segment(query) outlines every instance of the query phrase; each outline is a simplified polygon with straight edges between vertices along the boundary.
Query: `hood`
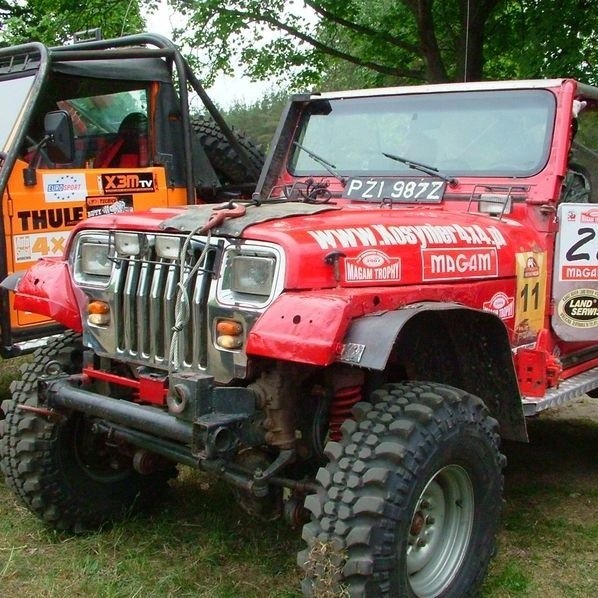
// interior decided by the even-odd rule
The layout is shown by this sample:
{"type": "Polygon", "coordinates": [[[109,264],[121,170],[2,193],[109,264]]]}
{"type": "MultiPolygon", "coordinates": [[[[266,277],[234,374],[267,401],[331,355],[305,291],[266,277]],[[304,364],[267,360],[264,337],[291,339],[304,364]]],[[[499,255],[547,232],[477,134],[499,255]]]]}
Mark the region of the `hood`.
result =
{"type": "Polygon", "coordinates": [[[287,261],[287,288],[303,289],[342,286],[383,286],[400,284],[449,283],[513,276],[517,253],[541,250],[537,233],[514,220],[447,210],[443,207],[404,207],[365,209],[358,205],[345,205],[342,209],[256,224],[245,229],[242,237],[275,243],[284,249],[287,261]]]}

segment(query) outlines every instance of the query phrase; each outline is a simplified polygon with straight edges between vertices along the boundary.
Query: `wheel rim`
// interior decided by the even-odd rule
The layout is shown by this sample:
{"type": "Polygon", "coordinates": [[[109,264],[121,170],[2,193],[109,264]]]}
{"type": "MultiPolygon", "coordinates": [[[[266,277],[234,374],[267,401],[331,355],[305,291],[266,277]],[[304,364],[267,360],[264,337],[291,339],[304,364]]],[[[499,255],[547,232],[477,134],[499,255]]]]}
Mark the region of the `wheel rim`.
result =
{"type": "Polygon", "coordinates": [[[412,591],[420,598],[429,598],[440,595],[453,580],[462,563],[468,547],[473,526],[475,500],[472,483],[465,469],[456,465],[449,465],[439,470],[429,481],[416,503],[411,522],[406,553],[407,570],[412,591]]]}
{"type": "Polygon", "coordinates": [[[114,448],[107,445],[101,437],[91,431],[91,422],[81,416],[75,423],[72,439],[72,448],[67,448],[74,457],[82,472],[97,483],[113,483],[125,478],[130,474],[130,460],[114,448]]]}

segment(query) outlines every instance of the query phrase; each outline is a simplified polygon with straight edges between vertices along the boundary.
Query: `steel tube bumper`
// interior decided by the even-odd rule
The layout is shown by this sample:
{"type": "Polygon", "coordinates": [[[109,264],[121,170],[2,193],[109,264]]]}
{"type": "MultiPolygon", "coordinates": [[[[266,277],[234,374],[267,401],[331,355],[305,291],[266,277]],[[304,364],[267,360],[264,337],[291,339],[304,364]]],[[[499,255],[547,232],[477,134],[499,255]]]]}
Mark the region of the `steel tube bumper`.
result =
{"type": "Polygon", "coordinates": [[[180,421],[176,417],[154,407],[148,407],[120,399],[114,399],[73,386],[72,382],[67,378],[62,378],[49,381],[40,381],[40,394],[45,397],[47,405],[52,408],[59,408],[70,409],[111,422],[190,445],[193,437],[193,431],[192,424],[180,421]]]}

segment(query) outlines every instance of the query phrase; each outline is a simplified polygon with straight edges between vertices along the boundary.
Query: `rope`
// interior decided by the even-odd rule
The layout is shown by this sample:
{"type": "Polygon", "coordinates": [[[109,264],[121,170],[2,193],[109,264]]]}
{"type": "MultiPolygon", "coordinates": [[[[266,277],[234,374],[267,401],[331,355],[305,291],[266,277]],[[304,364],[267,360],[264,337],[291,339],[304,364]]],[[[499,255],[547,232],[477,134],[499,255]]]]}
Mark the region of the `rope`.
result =
{"type": "Polygon", "coordinates": [[[179,275],[179,280],[177,284],[177,294],[175,302],[175,322],[171,329],[172,336],[169,353],[169,376],[180,367],[180,353],[179,349],[180,339],[180,334],[188,322],[190,317],[190,305],[188,289],[188,284],[200,268],[210,248],[211,231],[208,228],[205,245],[198,259],[192,268],[187,273],[185,267],[185,258],[188,248],[193,236],[197,234],[205,225],[202,224],[193,229],[187,236],[179,254],[179,258],[181,263],[179,275]]]}

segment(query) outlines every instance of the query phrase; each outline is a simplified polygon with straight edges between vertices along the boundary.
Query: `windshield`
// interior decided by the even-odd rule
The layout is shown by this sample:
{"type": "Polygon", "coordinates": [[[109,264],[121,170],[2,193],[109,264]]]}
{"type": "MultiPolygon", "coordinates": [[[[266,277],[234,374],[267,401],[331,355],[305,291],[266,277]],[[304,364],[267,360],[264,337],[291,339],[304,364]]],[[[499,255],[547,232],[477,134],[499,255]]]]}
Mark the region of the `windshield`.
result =
{"type": "MultiPolygon", "coordinates": [[[[555,111],[555,98],[546,90],[495,90],[315,100],[310,104],[297,132],[296,142],[333,165],[339,174],[356,176],[385,175],[414,175],[408,166],[383,155],[387,153],[431,166],[446,174],[480,176],[528,176],[539,172],[548,160],[555,111]]],[[[329,175],[325,167],[295,145],[289,163],[289,171],[296,176],[329,175]]]]}
{"type": "Polygon", "coordinates": [[[71,114],[75,127],[76,133],[84,133],[88,135],[96,134],[117,133],[124,118],[129,114],[139,112],[147,116],[147,94],[145,89],[115,93],[61,100],[57,102],[57,106],[71,114]]]}
{"type": "Polygon", "coordinates": [[[5,152],[8,151],[8,143],[10,135],[18,119],[21,112],[25,106],[25,101],[31,89],[35,76],[33,75],[16,79],[0,80],[0,149],[5,152]]]}

